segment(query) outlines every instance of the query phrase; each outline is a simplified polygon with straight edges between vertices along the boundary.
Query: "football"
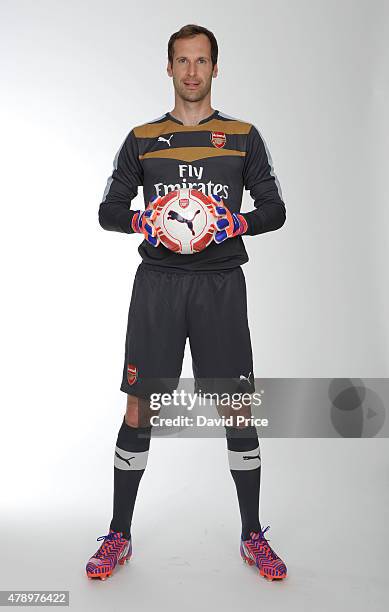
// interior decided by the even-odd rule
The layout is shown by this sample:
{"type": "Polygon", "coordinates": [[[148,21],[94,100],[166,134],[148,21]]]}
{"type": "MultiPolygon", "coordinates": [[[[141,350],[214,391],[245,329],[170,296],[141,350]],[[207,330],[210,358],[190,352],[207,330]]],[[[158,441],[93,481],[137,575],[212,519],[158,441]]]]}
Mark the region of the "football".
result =
{"type": "Polygon", "coordinates": [[[202,251],[212,242],[216,227],[216,218],[214,212],[214,205],[219,202],[212,203],[212,199],[195,189],[179,189],[170,192],[159,201],[155,208],[158,213],[154,223],[158,236],[162,244],[173,252],[181,254],[192,254],[202,251]]]}

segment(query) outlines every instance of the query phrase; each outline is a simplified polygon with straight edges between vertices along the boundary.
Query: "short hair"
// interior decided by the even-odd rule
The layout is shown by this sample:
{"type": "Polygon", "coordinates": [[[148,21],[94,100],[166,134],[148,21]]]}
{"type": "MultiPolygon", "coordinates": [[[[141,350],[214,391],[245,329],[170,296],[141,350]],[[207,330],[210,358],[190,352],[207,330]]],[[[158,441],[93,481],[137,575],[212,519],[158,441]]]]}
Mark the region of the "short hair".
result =
{"type": "Polygon", "coordinates": [[[194,24],[189,24],[184,26],[178,31],[172,34],[169,40],[168,45],[168,59],[172,65],[173,64],[174,46],[174,42],[178,39],[187,38],[192,37],[199,34],[205,34],[208,38],[210,42],[211,48],[211,52],[212,68],[217,63],[218,55],[218,46],[217,41],[213,33],[204,27],[194,24]]]}

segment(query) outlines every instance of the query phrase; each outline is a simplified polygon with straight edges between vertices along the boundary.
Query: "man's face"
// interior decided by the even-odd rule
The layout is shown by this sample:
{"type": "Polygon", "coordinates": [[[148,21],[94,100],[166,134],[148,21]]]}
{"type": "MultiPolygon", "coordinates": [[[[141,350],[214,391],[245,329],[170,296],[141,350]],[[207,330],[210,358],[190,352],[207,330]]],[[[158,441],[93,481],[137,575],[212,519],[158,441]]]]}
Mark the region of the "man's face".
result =
{"type": "Polygon", "coordinates": [[[218,69],[216,64],[212,69],[211,52],[211,45],[207,36],[203,34],[199,34],[189,38],[179,39],[174,42],[174,53],[172,66],[168,61],[167,71],[169,76],[173,77],[173,82],[176,94],[184,100],[193,102],[201,100],[206,97],[211,88],[212,76],[216,77],[218,69]]]}

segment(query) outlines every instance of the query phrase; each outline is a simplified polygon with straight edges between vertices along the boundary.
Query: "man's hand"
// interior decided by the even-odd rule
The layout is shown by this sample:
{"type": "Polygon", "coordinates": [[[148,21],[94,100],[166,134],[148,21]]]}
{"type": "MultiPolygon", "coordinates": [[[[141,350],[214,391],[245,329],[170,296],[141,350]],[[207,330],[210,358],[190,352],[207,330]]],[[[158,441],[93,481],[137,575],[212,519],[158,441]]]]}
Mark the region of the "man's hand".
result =
{"type": "Polygon", "coordinates": [[[157,215],[155,208],[161,197],[155,195],[151,198],[147,208],[143,211],[136,211],[132,219],[131,226],[134,232],[143,234],[145,238],[152,246],[156,247],[160,244],[160,240],[158,236],[154,225],[154,221],[157,215]]]}
{"type": "MultiPolygon", "coordinates": [[[[217,217],[216,226],[217,229],[214,236],[214,241],[219,244],[228,238],[234,237],[245,233],[248,229],[248,225],[242,214],[238,213],[233,213],[224,205],[219,205],[215,204],[215,216],[217,217]]],[[[221,201],[220,197],[213,194],[213,198],[216,202],[221,201]]]]}

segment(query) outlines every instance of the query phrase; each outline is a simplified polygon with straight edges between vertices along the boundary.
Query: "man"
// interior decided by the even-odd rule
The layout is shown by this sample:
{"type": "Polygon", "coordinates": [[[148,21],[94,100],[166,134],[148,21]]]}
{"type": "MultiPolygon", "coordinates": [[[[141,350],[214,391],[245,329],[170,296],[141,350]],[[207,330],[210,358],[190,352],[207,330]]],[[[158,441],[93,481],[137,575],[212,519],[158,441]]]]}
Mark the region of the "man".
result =
{"type": "MultiPolygon", "coordinates": [[[[221,379],[230,381],[229,392],[254,390],[253,363],[247,313],[245,281],[241,265],[249,261],[241,235],[253,236],[280,228],[286,220],[285,207],[269,154],[257,129],[251,124],[230,117],[211,107],[211,84],[218,72],[217,60],[218,48],[214,34],[201,26],[187,25],[171,36],[168,46],[168,75],[174,79],[175,108],[159,118],[131,129],[115,158],[113,174],[108,181],[99,210],[99,222],[105,230],[142,234],[144,238],[138,249],[143,260],[136,272],[129,311],[123,375],[121,390],[127,394],[127,409],[117,437],[114,462],[114,492],[113,515],[108,534],[100,537],[103,542],[86,567],[88,577],[107,578],[118,563],[123,564],[132,554],[131,523],[138,487],[146,466],[151,436],[149,396],[151,389],[170,392],[176,387],[180,376],[186,340],[189,336],[196,388],[206,392],[217,390],[221,379]],[[181,188],[193,188],[223,200],[215,209],[218,219],[213,242],[201,252],[191,255],[176,254],[160,244],[154,225],[154,206],[166,193],[181,188]],[[243,186],[249,190],[256,208],[248,213],[240,213],[243,186]],[[129,206],[142,184],[144,191],[145,211],[133,211],[129,206]]],[[[257,566],[261,574],[271,579],[286,577],[286,565],[269,546],[259,521],[260,455],[257,432],[254,426],[226,427],[229,467],[236,486],[242,523],[240,553],[245,562],[257,566]]],[[[239,413],[247,414],[247,407],[239,413]]]]}

